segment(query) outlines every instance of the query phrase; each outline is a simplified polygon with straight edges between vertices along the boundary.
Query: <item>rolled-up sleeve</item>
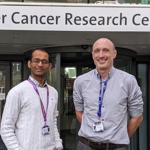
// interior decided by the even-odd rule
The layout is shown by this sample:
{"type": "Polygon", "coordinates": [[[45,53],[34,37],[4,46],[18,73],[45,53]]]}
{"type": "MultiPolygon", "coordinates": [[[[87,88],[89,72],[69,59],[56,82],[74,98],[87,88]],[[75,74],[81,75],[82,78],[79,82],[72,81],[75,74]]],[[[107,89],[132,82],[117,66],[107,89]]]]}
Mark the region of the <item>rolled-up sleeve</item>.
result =
{"type": "Polygon", "coordinates": [[[75,108],[77,111],[83,111],[84,109],[84,104],[82,96],[82,82],[80,82],[80,78],[79,77],[75,80],[73,88],[73,97],[75,108]]]}
{"type": "Polygon", "coordinates": [[[131,77],[133,78],[130,78],[128,86],[128,94],[129,92],[128,99],[128,110],[132,118],[133,117],[137,117],[141,115],[143,111],[143,104],[142,93],[140,87],[139,87],[137,82],[134,76],[131,77]]]}

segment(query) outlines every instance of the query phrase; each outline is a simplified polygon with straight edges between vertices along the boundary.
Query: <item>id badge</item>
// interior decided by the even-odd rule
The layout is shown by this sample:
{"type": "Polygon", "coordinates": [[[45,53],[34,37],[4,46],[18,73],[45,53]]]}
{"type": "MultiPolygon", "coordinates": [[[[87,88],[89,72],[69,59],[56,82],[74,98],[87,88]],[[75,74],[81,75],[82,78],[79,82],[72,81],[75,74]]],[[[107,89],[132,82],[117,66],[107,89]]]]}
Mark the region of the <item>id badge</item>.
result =
{"type": "Polygon", "coordinates": [[[45,124],[42,128],[42,135],[45,135],[50,134],[50,126],[46,125],[45,124]]]}
{"type": "Polygon", "coordinates": [[[104,127],[102,123],[100,122],[95,122],[93,125],[93,131],[96,132],[103,132],[104,131],[104,127]]]}

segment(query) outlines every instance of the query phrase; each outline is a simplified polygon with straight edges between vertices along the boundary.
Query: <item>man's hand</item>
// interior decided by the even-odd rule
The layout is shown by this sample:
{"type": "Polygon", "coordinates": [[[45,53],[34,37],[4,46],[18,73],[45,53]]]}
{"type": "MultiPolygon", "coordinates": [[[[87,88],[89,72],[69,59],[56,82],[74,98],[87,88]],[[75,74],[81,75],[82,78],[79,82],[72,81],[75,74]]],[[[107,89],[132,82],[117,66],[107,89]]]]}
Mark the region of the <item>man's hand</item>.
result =
{"type": "Polygon", "coordinates": [[[140,116],[135,118],[131,118],[130,121],[129,121],[127,126],[129,138],[131,137],[140,125],[143,119],[143,117],[141,114],[140,116]]]}

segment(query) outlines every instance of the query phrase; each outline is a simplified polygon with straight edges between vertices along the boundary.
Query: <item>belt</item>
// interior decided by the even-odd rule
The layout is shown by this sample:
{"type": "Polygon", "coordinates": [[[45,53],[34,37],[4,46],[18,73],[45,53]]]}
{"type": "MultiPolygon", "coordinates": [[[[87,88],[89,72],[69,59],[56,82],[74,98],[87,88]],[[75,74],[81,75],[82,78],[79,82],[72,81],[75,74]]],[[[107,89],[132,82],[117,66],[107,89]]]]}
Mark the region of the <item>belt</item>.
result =
{"type": "Polygon", "coordinates": [[[126,146],[125,144],[119,144],[107,143],[95,142],[87,139],[83,137],[80,137],[80,141],[85,144],[90,146],[91,148],[99,150],[106,149],[114,149],[123,147],[127,147],[126,146]]]}

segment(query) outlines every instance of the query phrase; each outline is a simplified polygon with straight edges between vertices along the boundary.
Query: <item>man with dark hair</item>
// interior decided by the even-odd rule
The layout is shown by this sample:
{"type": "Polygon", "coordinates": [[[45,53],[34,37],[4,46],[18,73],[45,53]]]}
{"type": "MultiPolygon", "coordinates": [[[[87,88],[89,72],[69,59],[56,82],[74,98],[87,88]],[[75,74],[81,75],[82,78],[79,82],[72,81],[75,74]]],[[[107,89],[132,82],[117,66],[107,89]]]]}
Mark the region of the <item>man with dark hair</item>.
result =
{"type": "Polygon", "coordinates": [[[48,59],[50,64],[51,62],[51,58],[49,53],[45,48],[41,48],[39,47],[37,48],[32,49],[29,53],[29,57],[28,60],[31,60],[32,58],[32,56],[33,52],[37,50],[37,49],[41,49],[39,50],[46,52],[48,54],[49,58],[48,59]]]}
{"type": "Polygon", "coordinates": [[[31,70],[31,74],[27,80],[19,84],[10,90],[7,96],[1,124],[1,135],[4,142],[8,150],[10,149],[13,150],[63,150],[62,141],[59,135],[57,127],[57,113],[58,94],[56,90],[51,86],[47,84],[45,77],[47,72],[51,69],[52,65],[50,62],[50,57],[48,53],[43,49],[36,49],[31,52],[31,56],[28,62],[28,66],[31,70]]]}
{"type": "Polygon", "coordinates": [[[77,150],[127,150],[127,146],[129,143],[129,139],[134,133],[142,122],[143,102],[142,97],[142,93],[140,89],[134,76],[118,69],[114,68],[113,63],[114,59],[116,58],[117,52],[114,45],[110,40],[105,38],[101,38],[96,41],[93,46],[92,51],[92,56],[96,67],[97,68],[89,72],[78,77],[77,78],[74,83],[74,88],[73,95],[76,112],[76,116],[78,120],[81,125],[79,132],[80,140],[77,147],[77,150]],[[128,112],[132,118],[128,121],[128,112]]]}

